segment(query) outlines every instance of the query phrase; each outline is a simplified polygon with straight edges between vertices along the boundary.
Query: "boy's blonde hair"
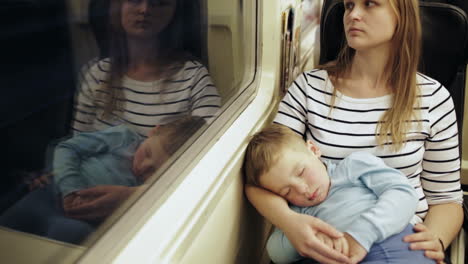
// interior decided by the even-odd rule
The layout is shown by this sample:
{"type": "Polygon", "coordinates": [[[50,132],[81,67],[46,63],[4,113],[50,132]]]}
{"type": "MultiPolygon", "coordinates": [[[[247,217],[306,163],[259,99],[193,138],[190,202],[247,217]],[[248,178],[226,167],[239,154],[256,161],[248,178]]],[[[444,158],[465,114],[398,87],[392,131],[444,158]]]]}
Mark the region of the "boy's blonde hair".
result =
{"type": "Polygon", "coordinates": [[[196,116],[185,116],[173,122],[164,125],[160,125],[160,127],[157,131],[155,135],[164,137],[162,143],[162,147],[167,155],[171,156],[173,154],[204,125],[207,123],[202,117],[196,116]]]}
{"type": "Polygon", "coordinates": [[[299,135],[289,128],[283,125],[277,124],[271,124],[253,136],[252,137],[247,147],[244,159],[244,172],[246,179],[246,183],[251,185],[260,186],[259,180],[260,176],[268,172],[270,168],[274,165],[282,152],[286,146],[295,149],[300,149],[306,146],[305,142],[299,135]]]}

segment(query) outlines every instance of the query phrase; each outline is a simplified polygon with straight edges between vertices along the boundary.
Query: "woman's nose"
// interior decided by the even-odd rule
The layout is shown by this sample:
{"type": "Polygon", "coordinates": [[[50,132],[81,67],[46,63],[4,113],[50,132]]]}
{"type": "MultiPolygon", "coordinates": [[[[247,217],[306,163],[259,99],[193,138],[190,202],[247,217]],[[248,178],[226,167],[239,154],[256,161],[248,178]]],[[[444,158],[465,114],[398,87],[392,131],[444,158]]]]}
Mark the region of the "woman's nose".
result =
{"type": "Polygon", "coordinates": [[[348,17],[352,20],[361,20],[362,18],[362,12],[361,7],[357,6],[356,6],[352,8],[348,15],[348,17]]]}
{"type": "Polygon", "coordinates": [[[144,0],[140,2],[138,6],[138,11],[141,13],[148,13],[149,10],[152,6],[149,0],[144,0]]]}

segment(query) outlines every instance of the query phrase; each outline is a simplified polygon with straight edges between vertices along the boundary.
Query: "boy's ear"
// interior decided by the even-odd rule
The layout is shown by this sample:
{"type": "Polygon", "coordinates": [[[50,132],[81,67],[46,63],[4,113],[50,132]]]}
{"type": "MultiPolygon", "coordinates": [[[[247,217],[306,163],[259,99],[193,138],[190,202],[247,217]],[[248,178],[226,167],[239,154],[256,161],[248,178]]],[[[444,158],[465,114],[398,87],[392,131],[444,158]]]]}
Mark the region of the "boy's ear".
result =
{"type": "Polygon", "coordinates": [[[148,133],[148,137],[151,137],[156,134],[156,133],[160,127],[160,125],[157,125],[151,129],[148,133]]]}
{"type": "Polygon", "coordinates": [[[308,148],[318,157],[322,156],[321,155],[321,152],[319,148],[313,144],[314,143],[310,140],[306,140],[308,141],[306,143],[308,148]]]}

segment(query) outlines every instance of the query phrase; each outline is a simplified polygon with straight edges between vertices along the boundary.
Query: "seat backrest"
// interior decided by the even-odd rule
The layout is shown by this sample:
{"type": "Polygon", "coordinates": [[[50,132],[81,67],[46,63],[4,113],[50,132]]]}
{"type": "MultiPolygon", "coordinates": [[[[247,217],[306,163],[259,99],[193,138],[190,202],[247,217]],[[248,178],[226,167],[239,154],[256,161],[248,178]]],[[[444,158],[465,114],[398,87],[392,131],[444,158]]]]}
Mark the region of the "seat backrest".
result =
{"type": "MultiPolygon", "coordinates": [[[[468,1],[464,0],[446,0],[434,1],[420,1],[420,9],[422,29],[422,54],[420,64],[419,71],[441,82],[450,92],[453,98],[460,128],[463,120],[464,98],[467,59],[468,55],[468,20],[467,16],[468,6],[468,1]]],[[[344,8],[342,0],[325,0],[323,5],[321,21],[320,38],[320,64],[322,64],[335,59],[345,40],[343,29],[343,20],[344,8]]]]}

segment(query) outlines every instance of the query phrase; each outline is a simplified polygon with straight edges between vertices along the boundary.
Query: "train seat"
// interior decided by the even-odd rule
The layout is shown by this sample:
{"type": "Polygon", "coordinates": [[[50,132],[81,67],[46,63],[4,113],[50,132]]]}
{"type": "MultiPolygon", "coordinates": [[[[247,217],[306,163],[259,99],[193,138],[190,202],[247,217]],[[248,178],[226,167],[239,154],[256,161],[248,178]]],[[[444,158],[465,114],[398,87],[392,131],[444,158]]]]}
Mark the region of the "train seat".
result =
{"type": "MultiPolygon", "coordinates": [[[[464,0],[419,0],[422,29],[422,54],[419,66],[419,71],[441,82],[450,92],[454,101],[458,121],[460,140],[460,154],[462,150],[461,138],[463,123],[466,80],[466,73],[468,58],[468,1],[464,0]]],[[[322,64],[335,59],[344,41],[343,23],[342,21],[344,10],[343,0],[323,0],[320,34],[320,56],[319,63],[322,64]]],[[[454,256],[464,252],[464,232],[460,232],[458,238],[452,243],[451,258],[453,263],[463,263],[463,259],[454,256]]],[[[468,230],[468,221],[464,220],[464,230],[468,230]]],[[[464,192],[468,190],[468,185],[462,185],[464,192]]],[[[464,205],[466,220],[468,212],[464,205]]]]}

